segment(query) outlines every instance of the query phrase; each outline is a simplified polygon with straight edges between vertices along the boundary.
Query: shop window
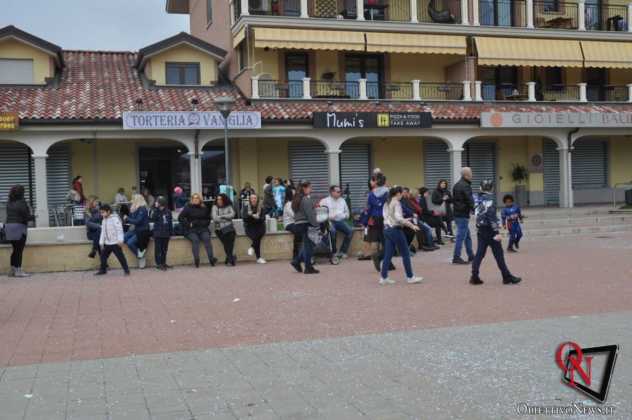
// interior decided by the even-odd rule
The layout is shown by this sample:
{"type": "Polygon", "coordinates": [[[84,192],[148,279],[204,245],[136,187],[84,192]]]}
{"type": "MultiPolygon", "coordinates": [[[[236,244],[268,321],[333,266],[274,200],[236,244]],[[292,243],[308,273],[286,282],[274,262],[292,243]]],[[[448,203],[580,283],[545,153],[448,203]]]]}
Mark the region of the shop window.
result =
{"type": "Polygon", "coordinates": [[[213,20],[213,0],[207,0],[206,3],[206,11],[207,21],[207,25],[211,25],[213,20]]]}
{"type": "Polygon", "coordinates": [[[288,53],[285,58],[286,74],[286,79],[288,83],[288,98],[299,98],[303,97],[303,79],[308,76],[308,57],[307,53],[288,53]]]}
{"type": "Polygon", "coordinates": [[[169,85],[200,85],[200,63],[166,63],[166,83],[169,85]]]}
{"type": "Polygon", "coordinates": [[[188,151],[183,147],[168,147],[143,147],[139,148],[139,176],[141,192],[146,187],[155,197],[162,196],[166,196],[172,209],[173,207],[173,191],[176,186],[180,186],[185,191],[185,195],[190,195],[190,166],[188,151]]]}
{"type": "Polygon", "coordinates": [[[0,59],[0,84],[34,84],[33,60],[27,59],[0,59]]]}

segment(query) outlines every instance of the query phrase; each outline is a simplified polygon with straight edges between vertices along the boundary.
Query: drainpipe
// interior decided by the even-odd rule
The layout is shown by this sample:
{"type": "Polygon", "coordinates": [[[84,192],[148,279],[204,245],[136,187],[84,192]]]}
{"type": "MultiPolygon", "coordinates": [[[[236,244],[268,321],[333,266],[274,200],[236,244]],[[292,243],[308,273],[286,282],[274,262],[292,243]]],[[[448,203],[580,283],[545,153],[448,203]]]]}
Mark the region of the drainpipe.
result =
{"type": "Polygon", "coordinates": [[[579,132],[580,128],[574,128],[568,132],[567,137],[567,149],[568,159],[567,157],[568,163],[568,173],[567,177],[568,181],[568,193],[567,195],[568,205],[569,209],[574,207],[574,202],[572,182],[572,136],[579,132]]]}

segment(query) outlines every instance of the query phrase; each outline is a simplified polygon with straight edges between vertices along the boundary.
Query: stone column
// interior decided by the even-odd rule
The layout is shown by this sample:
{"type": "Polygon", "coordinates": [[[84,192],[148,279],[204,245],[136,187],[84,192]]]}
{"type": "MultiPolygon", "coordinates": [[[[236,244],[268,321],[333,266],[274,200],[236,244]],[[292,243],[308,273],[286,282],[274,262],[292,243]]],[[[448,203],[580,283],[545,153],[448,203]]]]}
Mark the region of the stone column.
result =
{"type": "Polygon", "coordinates": [[[526,0],[526,27],[532,29],[534,28],[534,9],[533,0],[526,0]]]}
{"type": "Polygon", "coordinates": [[[526,83],[527,84],[528,92],[528,101],[531,102],[535,102],[536,100],[536,91],[535,86],[536,88],[536,82],[531,81],[526,83]]]}
{"type": "Polygon", "coordinates": [[[330,150],[326,152],[328,154],[329,172],[329,185],[340,185],[340,156],[341,150],[336,150],[334,151],[330,150]]]}
{"type": "Polygon", "coordinates": [[[582,31],[586,31],[585,18],[585,0],[579,0],[578,3],[578,30],[582,31]]]}
{"type": "Polygon", "coordinates": [[[189,152],[188,154],[190,158],[190,173],[191,193],[202,193],[202,187],[201,160],[199,156],[197,158],[195,152],[189,152]]]}
{"type": "Polygon", "coordinates": [[[310,77],[307,77],[303,78],[303,99],[311,99],[311,79],[310,77]]]}
{"type": "Polygon", "coordinates": [[[241,16],[246,16],[250,14],[249,11],[249,0],[241,0],[241,16]]]}
{"type": "Polygon", "coordinates": [[[359,20],[365,20],[364,15],[364,0],[356,0],[356,19],[359,20]]]}
{"type": "Polygon", "coordinates": [[[451,170],[451,176],[450,185],[454,186],[455,183],[459,181],[461,177],[462,161],[462,156],[463,148],[452,148],[447,150],[450,154],[451,170]]]}
{"type": "Polygon", "coordinates": [[[463,83],[463,101],[472,101],[471,90],[471,81],[467,80],[465,80],[461,83],[463,83]]]}
{"type": "Polygon", "coordinates": [[[363,79],[358,79],[359,93],[359,97],[358,99],[362,100],[366,100],[368,99],[367,92],[367,79],[361,78],[363,79]]]}
{"type": "Polygon", "coordinates": [[[582,83],[578,83],[579,91],[579,101],[582,102],[587,102],[587,83],[583,82],[582,83]]]}
{"type": "Polygon", "coordinates": [[[410,0],[410,22],[413,23],[418,23],[418,0],[410,0]]]}
{"type": "MultiPolygon", "coordinates": [[[[475,26],[480,26],[479,9],[479,0],[473,0],[472,5],[472,25],[475,26]]],[[[468,1],[466,0],[461,0],[464,1],[468,1]]]]}
{"type": "MultiPolygon", "coordinates": [[[[468,4],[469,0],[460,0],[461,14],[461,24],[466,25],[470,25],[469,16],[468,4]]],[[[475,2],[478,0],[474,0],[475,2]]]]}
{"type": "Polygon", "coordinates": [[[632,102],[632,84],[627,84],[628,92],[628,102],[632,102]]]}
{"type": "Polygon", "coordinates": [[[307,18],[309,17],[308,8],[308,0],[301,0],[300,5],[300,17],[303,18],[307,18]]]}
{"type": "Polygon", "coordinates": [[[482,97],[482,82],[480,81],[475,81],[474,83],[475,93],[474,97],[474,101],[479,101],[479,102],[483,100],[482,97]]]}
{"type": "Polygon", "coordinates": [[[567,147],[558,147],[560,167],[560,207],[565,208],[569,208],[573,207],[572,186],[572,171],[571,167],[572,153],[567,147]]]}
{"type": "Polygon", "coordinates": [[[412,85],[412,99],[415,101],[419,101],[421,100],[420,87],[420,80],[413,80],[411,81],[412,85]]]}
{"type": "Polygon", "coordinates": [[[258,99],[260,98],[259,93],[259,83],[258,76],[253,76],[251,79],[251,87],[252,91],[251,96],[252,99],[258,99]]]}
{"type": "Polygon", "coordinates": [[[48,204],[47,181],[47,159],[48,155],[44,154],[45,155],[31,155],[34,163],[34,180],[36,204],[35,212],[36,220],[35,222],[37,227],[49,227],[49,211],[48,204]]]}

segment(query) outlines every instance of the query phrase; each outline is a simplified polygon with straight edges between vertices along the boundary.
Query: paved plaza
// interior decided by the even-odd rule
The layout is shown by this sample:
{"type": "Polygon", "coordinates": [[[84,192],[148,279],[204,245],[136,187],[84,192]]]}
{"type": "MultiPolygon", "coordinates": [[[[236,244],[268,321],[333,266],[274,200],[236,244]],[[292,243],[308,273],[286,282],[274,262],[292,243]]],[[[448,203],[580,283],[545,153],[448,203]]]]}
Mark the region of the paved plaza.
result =
{"type": "MultiPolygon", "coordinates": [[[[102,279],[88,273],[64,273],[35,276],[24,280],[0,277],[0,419],[205,419],[209,418],[298,419],[504,419],[545,417],[517,415],[518,404],[559,405],[591,401],[560,383],[561,372],[554,363],[554,352],[560,341],[573,340],[586,347],[617,344],[621,347],[607,404],[614,409],[613,419],[632,418],[632,371],[627,350],[632,348],[632,257],[632,234],[601,236],[575,236],[525,240],[520,254],[508,256],[510,268],[525,279],[519,286],[503,286],[491,258],[486,259],[481,276],[487,283],[479,288],[467,284],[468,268],[450,265],[451,245],[435,253],[418,254],[413,260],[415,271],[427,279],[420,285],[379,286],[371,263],[349,260],[336,267],[320,263],[320,276],[305,276],[292,272],[287,262],[279,261],[263,266],[248,263],[232,268],[177,268],[166,274],[152,270],[136,271],[128,279],[116,271],[102,279]]],[[[396,260],[395,280],[404,277],[400,261],[396,260]]]]}

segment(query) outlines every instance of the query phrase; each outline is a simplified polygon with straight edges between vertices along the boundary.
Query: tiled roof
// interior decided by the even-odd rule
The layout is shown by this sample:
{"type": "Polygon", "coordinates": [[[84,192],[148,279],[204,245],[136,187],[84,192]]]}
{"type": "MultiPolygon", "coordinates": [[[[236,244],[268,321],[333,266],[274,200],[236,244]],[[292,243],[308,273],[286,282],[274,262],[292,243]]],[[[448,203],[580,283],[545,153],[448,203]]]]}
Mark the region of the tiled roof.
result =
{"type": "Polygon", "coordinates": [[[191,110],[191,99],[198,99],[197,109],[203,111],[215,111],[214,99],[220,96],[232,96],[237,99],[236,110],[261,111],[264,122],[301,121],[311,120],[312,112],[325,111],[352,112],[416,112],[431,111],[434,121],[478,121],[481,111],[496,111],[552,112],[556,111],[605,112],[632,112],[632,104],[566,104],[562,103],[550,104],[505,103],[421,102],[331,101],[256,100],[249,104],[236,88],[228,86],[190,88],[168,87],[146,87],[134,67],[138,54],[130,52],[63,51],[64,65],[59,82],[51,86],[25,87],[0,86],[0,112],[17,112],[22,120],[116,121],[121,118],[122,112],[136,110],[160,111],[191,110]],[[137,99],[142,99],[142,105],[136,105],[137,99]]]}

